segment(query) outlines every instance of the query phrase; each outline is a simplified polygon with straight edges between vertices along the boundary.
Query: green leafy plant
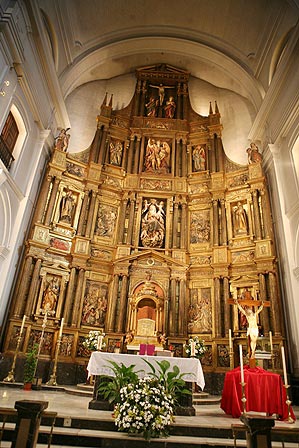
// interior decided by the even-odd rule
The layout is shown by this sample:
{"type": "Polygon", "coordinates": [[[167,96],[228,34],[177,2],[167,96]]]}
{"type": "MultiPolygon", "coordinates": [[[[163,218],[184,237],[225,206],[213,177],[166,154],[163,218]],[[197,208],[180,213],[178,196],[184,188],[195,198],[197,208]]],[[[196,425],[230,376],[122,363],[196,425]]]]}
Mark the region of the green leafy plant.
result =
{"type": "Polygon", "coordinates": [[[120,390],[125,386],[129,384],[136,384],[138,380],[138,372],[134,372],[135,365],[125,366],[123,363],[119,364],[113,361],[108,362],[112,365],[108,367],[113,371],[113,376],[101,375],[99,379],[100,383],[97,390],[99,396],[106,400],[110,403],[114,404],[120,402],[120,390]]]}
{"type": "Polygon", "coordinates": [[[38,345],[37,343],[32,346],[32,348],[27,352],[24,367],[24,380],[23,378],[24,383],[32,383],[33,380],[35,375],[38,359],[38,345]]]}
{"type": "Polygon", "coordinates": [[[172,395],[175,405],[179,405],[183,397],[192,394],[190,390],[186,388],[186,384],[183,378],[185,375],[184,373],[180,373],[180,369],[174,364],[172,372],[170,369],[170,364],[168,360],[156,361],[159,367],[158,371],[148,360],[144,359],[144,360],[148,365],[151,369],[151,371],[149,375],[156,379],[164,388],[166,393],[172,395]]]}

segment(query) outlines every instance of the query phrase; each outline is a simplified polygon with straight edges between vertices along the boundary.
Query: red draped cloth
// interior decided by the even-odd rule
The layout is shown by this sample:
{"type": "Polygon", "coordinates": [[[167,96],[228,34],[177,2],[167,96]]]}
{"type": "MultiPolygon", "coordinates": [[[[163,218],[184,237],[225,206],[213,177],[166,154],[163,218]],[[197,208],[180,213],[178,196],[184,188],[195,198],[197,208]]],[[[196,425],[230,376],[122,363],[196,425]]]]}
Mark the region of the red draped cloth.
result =
{"type": "MultiPolygon", "coordinates": [[[[259,367],[250,368],[247,364],[244,368],[244,374],[246,405],[246,411],[264,412],[270,415],[277,415],[280,420],[284,420],[288,418],[288,407],[286,403],[286,391],[280,375],[265,370],[259,367]]],[[[221,402],[221,407],[226,413],[231,415],[236,418],[240,416],[243,411],[243,405],[241,400],[242,396],[241,378],[240,367],[238,367],[226,373],[221,402]]],[[[292,407],[290,411],[292,417],[295,421],[295,418],[292,407]]]]}

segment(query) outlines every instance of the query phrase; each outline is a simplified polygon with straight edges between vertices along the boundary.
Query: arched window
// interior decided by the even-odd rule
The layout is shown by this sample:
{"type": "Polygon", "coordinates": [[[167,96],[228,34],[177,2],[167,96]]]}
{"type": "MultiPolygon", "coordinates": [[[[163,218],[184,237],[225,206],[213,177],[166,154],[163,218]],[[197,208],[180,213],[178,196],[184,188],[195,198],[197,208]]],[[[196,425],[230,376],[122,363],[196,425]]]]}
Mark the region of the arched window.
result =
{"type": "Polygon", "coordinates": [[[9,169],[14,159],[13,155],[13,151],[15,147],[16,142],[19,135],[19,130],[15,119],[11,111],[10,112],[5,123],[2,131],[0,137],[0,158],[6,167],[8,169],[9,169]]]}

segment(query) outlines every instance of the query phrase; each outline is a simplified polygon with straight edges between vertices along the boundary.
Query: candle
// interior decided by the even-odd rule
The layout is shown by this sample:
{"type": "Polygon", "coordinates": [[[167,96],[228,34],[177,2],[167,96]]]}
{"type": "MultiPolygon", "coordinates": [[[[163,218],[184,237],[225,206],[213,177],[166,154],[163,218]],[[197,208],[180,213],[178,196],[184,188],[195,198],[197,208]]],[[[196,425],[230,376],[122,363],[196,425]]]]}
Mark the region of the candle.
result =
{"type": "Polygon", "coordinates": [[[239,347],[240,361],[240,365],[241,379],[241,383],[244,383],[244,376],[243,359],[243,355],[242,346],[240,343],[239,347]]]}
{"type": "Polygon", "coordinates": [[[23,331],[26,318],[25,314],[23,317],[23,318],[20,331],[20,337],[22,335],[23,331]]]}
{"type": "Polygon", "coordinates": [[[195,344],[194,340],[191,340],[190,344],[191,346],[191,357],[194,357],[195,355],[195,344]]]}
{"type": "Polygon", "coordinates": [[[285,353],[284,346],[281,346],[282,362],[283,366],[284,382],[285,386],[289,385],[288,384],[287,374],[286,365],[285,353]]]}
{"type": "Polygon", "coordinates": [[[62,334],[63,327],[64,323],[64,318],[61,319],[61,324],[59,334],[59,338],[61,338],[62,334]]]}
{"type": "Polygon", "coordinates": [[[272,331],[269,331],[270,346],[271,353],[272,351],[273,353],[273,344],[272,335],[272,331]]]}
{"type": "Polygon", "coordinates": [[[99,335],[98,340],[98,348],[97,346],[98,350],[101,350],[102,347],[103,337],[102,335],[99,335]]]}
{"type": "Polygon", "coordinates": [[[229,348],[231,351],[232,347],[232,333],[230,328],[229,330],[229,348]]]}

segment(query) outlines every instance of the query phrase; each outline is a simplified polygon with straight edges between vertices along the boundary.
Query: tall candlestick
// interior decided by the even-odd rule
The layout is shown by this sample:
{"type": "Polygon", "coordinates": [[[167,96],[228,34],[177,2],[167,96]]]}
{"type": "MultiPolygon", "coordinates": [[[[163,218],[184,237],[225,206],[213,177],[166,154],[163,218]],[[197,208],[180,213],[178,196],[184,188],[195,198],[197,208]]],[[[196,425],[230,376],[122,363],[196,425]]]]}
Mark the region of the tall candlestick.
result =
{"type": "Polygon", "coordinates": [[[285,353],[284,346],[281,346],[282,362],[283,366],[284,382],[285,386],[289,385],[288,384],[287,374],[286,365],[285,353]]]}
{"type": "Polygon", "coordinates": [[[190,344],[191,346],[191,357],[194,357],[195,355],[195,344],[194,340],[191,340],[190,344]]]}
{"type": "Polygon", "coordinates": [[[98,345],[97,349],[100,350],[101,350],[102,346],[103,339],[103,335],[99,335],[98,340],[98,345]]]}
{"type": "Polygon", "coordinates": [[[61,319],[61,324],[59,334],[59,338],[63,337],[62,336],[63,327],[64,323],[64,318],[61,319]]]}
{"type": "Polygon", "coordinates": [[[269,331],[269,335],[270,345],[270,349],[272,353],[273,351],[273,344],[272,335],[272,331],[269,331]]]}
{"type": "Polygon", "coordinates": [[[230,328],[229,330],[229,348],[231,351],[232,347],[232,333],[230,328]]]}
{"type": "Polygon", "coordinates": [[[240,343],[239,347],[240,361],[240,365],[241,379],[241,383],[244,383],[244,376],[243,359],[243,355],[242,346],[240,343]]]}
{"type": "Polygon", "coordinates": [[[23,318],[20,331],[20,337],[22,335],[25,323],[26,317],[24,314],[23,318]]]}

